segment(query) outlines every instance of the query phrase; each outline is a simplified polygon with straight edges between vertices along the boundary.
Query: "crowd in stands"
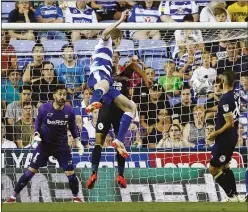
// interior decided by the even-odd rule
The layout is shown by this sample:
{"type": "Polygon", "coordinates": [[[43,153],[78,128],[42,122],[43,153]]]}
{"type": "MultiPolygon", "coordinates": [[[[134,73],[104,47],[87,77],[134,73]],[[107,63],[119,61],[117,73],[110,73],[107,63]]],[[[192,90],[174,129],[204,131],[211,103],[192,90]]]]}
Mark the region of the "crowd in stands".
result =
{"type": "MultiPolygon", "coordinates": [[[[113,54],[113,65],[117,76],[133,63],[137,63],[153,82],[153,86],[147,88],[139,75],[135,72],[130,81],[115,82],[114,86],[120,88],[126,84],[129,88],[127,95],[137,104],[137,114],[126,135],[124,143],[126,147],[141,148],[156,148],[211,147],[215,142],[207,140],[208,135],[215,130],[215,122],[216,114],[212,112],[205,113],[205,110],[213,107],[218,104],[222,94],[221,75],[227,68],[232,68],[236,75],[235,89],[240,93],[242,103],[239,130],[239,140],[237,147],[248,146],[248,44],[247,39],[229,39],[228,35],[233,32],[220,30],[213,37],[214,42],[206,42],[204,32],[200,30],[177,30],[173,32],[167,32],[156,30],[124,30],[123,38],[127,45],[133,44],[133,50],[120,49],[113,54]],[[205,94],[197,95],[193,84],[205,78],[212,86],[205,94]]],[[[89,104],[91,92],[87,87],[87,79],[89,70],[91,53],[100,33],[98,30],[74,30],[70,31],[56,30],[43,31],[31,30],[12,30],[2,31],[1,92],[2,120],[2,148],[28,148],[33,139],[34,129],[34,120],[40,105],[53,100],[53,93],[58,85],[64,84],[68,91],[67,104],[73,107],[76,115],[76,121],[80,132],[83,145],[88,148],[93,147],[95,142],[95,130],[98,114],[97,110],[88,115],[84,110],[89,104]]],[[[7,23],[110,23],[119,19],[122,11],[130,8],[130,14],[126,21],[140,23],[174,22],[248,22],[248,3],[244,1],[226,2],[222,0],[210,1],[94,1],[88,2],[79,0],[71,1],[55,1],[49,0],[35,2],[22,0],[16,2],[13,9],[8,14],[7,23]]],[[[110,145],[115,136],[111,129],[105,143],[106,148],[110,145]]],[[[2,15],[3,19],[7,5],[13,5],[13,2],[2,2],[2,15]]],[[[68,142],[71,147],[76,146],[68,130],[68,142]]]]}

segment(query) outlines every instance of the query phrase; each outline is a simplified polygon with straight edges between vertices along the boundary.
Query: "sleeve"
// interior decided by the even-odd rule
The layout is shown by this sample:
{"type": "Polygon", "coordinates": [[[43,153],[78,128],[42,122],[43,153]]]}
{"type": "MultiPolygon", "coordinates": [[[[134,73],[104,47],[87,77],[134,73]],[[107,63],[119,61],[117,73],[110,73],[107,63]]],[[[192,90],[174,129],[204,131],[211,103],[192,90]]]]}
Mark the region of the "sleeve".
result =
{"type": "Polygon", "coordinates": [[[165,15],[169,15],[170,17],[170,8],[169,3],[167,0],[166,2],[162,1],[160,4],[159,9],[159,14],[160,16],[165,15]]]}
{"type": "Polygon", "coordinates": [[[1,87],[1,100],[4,101],[6,100],[6,87],[7,85],[6,84],[2,84],[1,87]]]}
{"type": "Polygon", "coordinates": [[[40,15],[41,17],[41,13],[40,8],[39,6],[37,9],[36,7],[35,14],[35,19],[37,20],[40,15]]]}
{"type": "Polygon", "coordinates": [[[177,45],[178,45],[178,42],[182,41],[181,30],[176,30],[174,33],[175,40],[177,45]]]}
{"type": "Polygon", "coordinates": [[[8,23],[13,23],[14,21],[14,15],[13,14],[14,10],[12,10],[9,14],[8,19],[8,23]]]}
{"type": "Polygon", "coordinates": [[[92,14],[92,23],[98,23],[97,17],[95,11],[93,11],[92,14]]]}
{"type": "Polygon", "coordinates": [[[232,115],[232,111],[234,111],[236,107],[234,101],[231,100],[227,98],[222,98],[220,101],[220,108],[219,106],[220,111],[217,111],[222,114],[223,114],[223,117],[226,117],[232,115]]]}
{"type": "Polygon", "coordinates": [[[81,141],[82,145],[87,146],[85,145],[89,144],[89,135],[87,129],[84,127],[83,126],[81,133],[81,141]]]}
{"type": "Polygon", "coordinates": [[[230,5],[227,9],[227,11],[229,15],[231,18],[232,20],[233,12],[233,5],[230,5]]]}
{"type": "Polygon", "coordinates": [[[31,23],[35,23],[36,22],[35,13],[34,12],[30,10],[29,13],[29,18],[31,23]]]}
{"type": "Polygon", "coordinates": [[[178,69],[180,69],[185,65],[186,59],[187,58],[184,54],[180,59],[178,67],[178,69]]]}
{"type": "Polygon", "coordinates": [[[55,18],[59,18],[64,19],[63,13],[61,8],[59,7],[55,8],[57,9],[57,17],[55,18]]]}
{"type": "Polygon", "coordinates": [[[73,23],[72,18],[70,11],[70,9],[68,6],[65,13],[65,23],[73,23]]]}
{"type": "Polygon", "coordinates": [[[15,118],[15,114],[13,108],[12,109],[12,104],[8,104],[10,105],[7,105],[7,107],[5,115],[6,118],[12,118],[10,119],[15,118]]]}
{"type": "Polygon", "coordinates": [[[190,80],[192,82],[198,79],[198,69],[196,69],[193,73],[193,74],[190,80]]]}
{"type": "Polygon", "coordinates": [[[77,127],[76,123],[76,119],[75,114],[72,108],[71,110],[71,114],[70,119],[68,124],[69,126],[70,131],[74,139],[78,137],[79,137],[78,127],[77,127]]]}
{"type": "Polygon", "coordinates": [[[209,22],[209,18],[208,7],[204,7],[201,12],[200,15],[200,22],[209,22]]]}
{"type": "Polygon", "coordinates": [[[36,132],[40,133],[42,123],[43,111],[43,107],[45,106],[41,105],[38,110],[38,112],[37,116],[35,120],[35,130],[34,128],[35,132],[36,132]]]}
{"type": "Polygon", "coordinates": [[[128,18],[128,22],[136,22],[135,15],[135,11],[137,7],[137,5],[134,5],[131,10],[128,18]]]}
{"type": "Polygon", "coordinates": [[[22,126],[21,128],[20,122],[19,122],[15,124],[14,129],[15,141],[18,140],[22,140],[22,126]]]}
{"type": "Polygon", "coordinates": [[[85,77],[84,68],[83,67],[79,67],[78,70],[78,75],[80,83],[82,83],[86,82],[85,77]]]}
{"type": "Polygon", "coordinates": [[[191,1],[192,9],[192,14],[198,14],[199,9],[198,11],[198,5],[194,2],[196,1],[191,1]]]}

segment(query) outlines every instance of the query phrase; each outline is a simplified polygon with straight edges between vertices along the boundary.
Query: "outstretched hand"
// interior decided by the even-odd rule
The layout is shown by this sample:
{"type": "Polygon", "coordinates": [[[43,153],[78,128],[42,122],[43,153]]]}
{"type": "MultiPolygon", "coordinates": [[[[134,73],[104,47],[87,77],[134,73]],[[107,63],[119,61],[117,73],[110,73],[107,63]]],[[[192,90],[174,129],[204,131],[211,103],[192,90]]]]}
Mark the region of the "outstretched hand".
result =
{"type": "Polygon", "coordinates": [[[130,12],[128,9],[122,12],[120,20],[123,21],[125,21],[128,16],[129,16],[130,12]]]}
{"type": "Polygon", "coordinates": [[[145,84],[147,88],[151,87],[153,85],[153,81],[151,81],[148,77],[145,81],[145,84]]]}

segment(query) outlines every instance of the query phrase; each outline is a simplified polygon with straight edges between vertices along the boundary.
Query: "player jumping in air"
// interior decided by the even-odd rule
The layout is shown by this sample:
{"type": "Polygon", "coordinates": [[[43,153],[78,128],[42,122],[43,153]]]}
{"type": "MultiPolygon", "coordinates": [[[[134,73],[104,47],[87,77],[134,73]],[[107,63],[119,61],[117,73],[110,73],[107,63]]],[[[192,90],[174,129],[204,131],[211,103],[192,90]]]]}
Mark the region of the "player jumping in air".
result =
{"type": "Polygon", "coordinates": [[[67,127],[68,126],[77,145],[79,154],[82,155],[83,153],[83,147],[80,140],[77,126],[75,120],[75,115],[73,109],[65,104],[67,93],[67,89],[63,86],[58,86],[53,96],[55,101],[44,104],[39,107],[38,115],[35,121],[35,132],[34,141],[32,145],[35,149],[31,160],[31,164],[25,172],[20,178],[15,187],[13,195],[5,203],[12,203],[16,202],[16,197],[27,184],[31,179],[37,172],[39,168],[45,166],[47,163],[49,156],[52,156],[58,160],[60,167],[62,167],[65,173],[68,178],[70,188],[72,192],[72,201],[79,203],[83,201],[78,197],[79,187],[78,180],[74,172],[74,168],[72,163],[72,159],[70,147],[68,146],[67,127]]]}
{"type": "MultiPolygon", "coordinates": [[[[100,163],[102,147],[105,141],[106,136],[108,133],[112,125],[114,129],[115,134],[117,135],[120,127],[120,122],[124,113],[121,109],[119,109],[113,102],[110,106],[104,103],[103,104],[99,111],[97,123],[96,128],[96,143],[94,149],[92,153],[92,174],[87,182],[86,186],[88,189],[92,189],[97,179],[97,174],[99,163],[100,163]]],[[[151,83],[150,79],[146,75],[136,63],[132,63],[126,67],[124,71],[117,75],[113,73],[113,78],[115,82],[113,86],[118,90],[119,90],[122,95],[128,97],[129,80],[132,76],[135,71],[144,79],[146,85],[149,86],[151,83]]],[[[124,177],[125,158],[121,156],[118,150],[116,155],[118,164],[118,176],[116,180],[120,187],[126,188],[126,181],[124,177]]],[[[113,67],[113,72],[115,72],[115,70],[113,67]]]]}
{"type": "Polygon", "coordinates": [[[239,200],[236,188],[236,184],[233,172],[229,167],[229,163],[231,160],[233,152],[238,141],[238,130],[240,111],[240,98],[238,94],[234,92],[235,73],[231,69],[227,69],[223,74],[223,95],[220,100],[219,104],[215,108],[215,112],[218,109],[216,125],[216,131],[209,135],[208,140],[215,140],[215,144],[212,149],[209,171],[217,182],[223,189],[228,197],[228,202],[238,202],[239,200]]]}
{"type": "Polygon", "coordinates": [[[136,109],[136,105],[123,95],[116,89],[112,87],[113,83],[112,74],[112,62],[113,48],[116,48],[120,43],[122,36],[122,34],[120,30],[116,28],[119,25],[124,21],[129,14],[129,10],[125,10],[122,14],[120,20],[112,24],[103,31],[102,37],[96,46],[92,58],[92,63],[90,67],[90,75],[88,81],[88,87],[94,90],[90,101],[90,105],[86,108],[86,112],[89,113],[96,109],[99,109],[102,105],[101,100],[110,105],[114,101],[115,105],[119,108],[124,111],[123,115],[120,122],[120,126],[117,137],[113,142],[111,146],[115,147],[122,157],[128,157],[128,154],[125,149],[123,142],[124,137],[135,114],[136,109]]]}

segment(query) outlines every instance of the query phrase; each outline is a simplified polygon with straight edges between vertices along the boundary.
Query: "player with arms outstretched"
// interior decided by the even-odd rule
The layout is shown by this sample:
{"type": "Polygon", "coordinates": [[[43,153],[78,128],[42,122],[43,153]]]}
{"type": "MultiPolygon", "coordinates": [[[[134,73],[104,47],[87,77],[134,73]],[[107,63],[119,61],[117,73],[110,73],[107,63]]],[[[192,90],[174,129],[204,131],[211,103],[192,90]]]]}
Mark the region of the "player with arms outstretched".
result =
{"type": "Polygon", "coordinates": [[[72,192],[72,201],[78,203],[82,202],[78,196],[79,188],[78,184],[78,180],[74,172],[74,168],[72,162],[71,150],[68,144],[67,126],[71,132],[73,137],[76,141],[76,145],[78,148],[79,155],[83,155],[83,147],[80,140],[77,126],[75,120],[75,115],[73,109],[65,104],[67,93],[67,89],[63,86],[58,86],[53,96],[55,101],[44,104],[39,107],[38,115],[35,121],[35,132],[34,141],[32,145],[35,149],[31,160],[31,164],[25,172],[20,178],[15,187],[13,195],[5,203],[12,203],[16,202],[16,197],[27,184],[31,179],[37,172],[39,168],[45,166],[50,156],[52,156],[58,160],[60,167],[62,167],[65,173],[68,178],[70,188],[72,192]]]}
{"type": "Polygon", "coordinates": [[[86,108],[86,112],[89,113],[96,109],[99,109],[102,105],[101,100],[102,100],[109,105],[113,102],[119,108],[124,111],[120,122],[120,126],[117,137],[112,143],[112,146],[115,147],[122,157],[129,157],[123,144],[124,137],[135,114],[136,109],[136,105],[123,95],[119,91],[113,87],[112,70],[113,63],[112,65],[113,48],[115,48],[119,45],[122,38],[122,34],[120,30],[116,28],[119,25],[124,21],[129,14],[129,10],[125,10],[122,14],[120,20],[112,24],[103,31],[102,36],[95,48],[92,58],[92,63],[90,67],[90,75],[88,80],[88,84],[89,88],[93,89],[92,97],[90,101],[90,105],[86,108]]]}
{"type": "MultiPolygon", "coordinates": [[[[114,129],[115,134],[117,135],[120,127],[120,122],[124,113],[121,109],[119,109],[113,102],[110,106],[104,103],[103,104],[99,111],[97,123],[96,128],[96,143],[94,149],[92,153],[92,174],[87,182],[86,187],[91,190],[94,186],[94,185],[97,180],[97,174],[99,163],[100,163],[102,147],[104,143],[106,137],[112,125],[114,129]]],[[[122,95],[128,97],[129,80],[130,80],[134,72],[138,73],[142,77],[145,82],[145,86],[150,86],[152,82],[142,70],[137,63],[131,63],[119,74],[113,73],[114,84],[115,89],[119,90],[122,95]]],[[[126,188],[126,181],[124,177],[125,158],[121,156],[118,150],[116,155],[118,166],[118,175],[116,180],[121,188],[126,188]]],[[[115,70],[113,67],[113,72],[115,72],[115,70]]]]}
{"type": "Polygon", "coordinates": [[[216,127],[216,131],[209,135],[208,140],[216,141],[212,149],[211,156],[209,171],[217,182],[224,190],[228,197],[228,201],[233,202],[238,202],[239,199],[236,188],[236,184],[233,172],[229,167],[229,163],[231,160],[233,152],[238,141],[238,130],[240,111],[240,99],[239,94],[235,92],[234,87],[235,78],[235,74],[231,69],[227,69],[223,74],[222,82],[223,86],[223,94],[218,105],[214,108],[217,113],[216,127]]]}

